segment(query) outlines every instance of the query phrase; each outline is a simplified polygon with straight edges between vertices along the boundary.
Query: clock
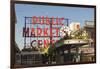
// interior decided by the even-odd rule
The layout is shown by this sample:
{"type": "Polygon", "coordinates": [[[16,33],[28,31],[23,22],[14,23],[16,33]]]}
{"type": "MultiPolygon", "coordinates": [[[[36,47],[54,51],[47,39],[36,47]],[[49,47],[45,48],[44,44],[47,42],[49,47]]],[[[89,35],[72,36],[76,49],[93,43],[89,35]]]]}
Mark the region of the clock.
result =
{"type": "Polygon", "coordinates": [[[66,35],[67,33],[69,37],[70,36],[70,32],[71,32],[70,28],[67,26],[62,26],[60,29],[60,34],[61,38],[65,37],[66,35]]]}

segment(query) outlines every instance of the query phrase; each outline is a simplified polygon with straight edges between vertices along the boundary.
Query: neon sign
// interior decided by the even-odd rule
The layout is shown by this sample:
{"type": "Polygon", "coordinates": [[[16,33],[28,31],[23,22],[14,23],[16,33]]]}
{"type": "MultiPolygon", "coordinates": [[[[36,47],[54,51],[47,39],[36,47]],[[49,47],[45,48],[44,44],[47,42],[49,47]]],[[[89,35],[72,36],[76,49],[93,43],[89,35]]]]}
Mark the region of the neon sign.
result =
{"type": "Polygon", "coordinates": [[[60,32],[60,28],[58,27],[51,27],[53,26],[59,26],[57,25],[63,26],[64,24],[63,25],[64,18],[63,17],[59,18],[59,17],[54,18],[53,15],[50,19],[47,15],[46,17],[42,16],[36,17],[38,16],[35,16],[31,17],[25,17],[26,21],[25,19],[25,26],[23,28],[23,37],[26,38],[30,38],[28,37],[33,38],[39,38],[48,37],[51,39],[47,39],[41,40],[42,39],[38,40],[33,39],[30,43],[31,46],[35,45],[33,43],[35,43],[36,44],[37,41],[37,47],[39,45],[45,44],[44,45],[45,48],[49,42],[50,43],[52,44],[56,42],[58,40],[52,39],[53,37],[57,38],[60,37],[59,32],[60,32]],[[26,20],[30,18],[31,19],[30,23],[26,23],[28,22],[30,22],[26,20]],[[30,29],[29,25],[28,27],[27,24],[31,24],[32,27],[30,29]],[[50,27],[45,27],[44,29],[43,25],[50,26],[50,27]],[[36,25],[41,25],[41,27],[35,26],[36,25]]]}

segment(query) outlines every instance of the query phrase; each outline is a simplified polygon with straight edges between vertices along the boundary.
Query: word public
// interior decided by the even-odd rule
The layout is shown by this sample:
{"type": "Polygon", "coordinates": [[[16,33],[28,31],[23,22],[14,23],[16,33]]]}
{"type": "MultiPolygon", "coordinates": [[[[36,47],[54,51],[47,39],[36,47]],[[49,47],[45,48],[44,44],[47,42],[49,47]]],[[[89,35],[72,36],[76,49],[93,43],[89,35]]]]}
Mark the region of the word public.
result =
{"type": "Polygon", "coordinates": [[[51,25],[49,24],[55,25],[59,25],[57,24],[62,25],[64,24],[62,23],[64,19],[63,17],[61,18],[58,17],[54,18],[53,15],[50,19],[48,16],[44,17],[45,16],[36,17],[38,16],[33,16],[32,19],[32,23],[35,24],[37,23],[51,25]]]}

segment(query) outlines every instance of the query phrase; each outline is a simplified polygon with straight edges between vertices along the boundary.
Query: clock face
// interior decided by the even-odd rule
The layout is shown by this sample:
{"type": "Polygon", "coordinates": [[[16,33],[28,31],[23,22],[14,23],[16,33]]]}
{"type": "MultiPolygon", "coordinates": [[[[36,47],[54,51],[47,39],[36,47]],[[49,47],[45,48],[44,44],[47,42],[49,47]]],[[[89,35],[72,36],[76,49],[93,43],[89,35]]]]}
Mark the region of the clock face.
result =
{"type": "Polygon", "coordinates": [[[60,29],[60,34],[61,38],[65,37],[66,35],[67,33],[69,37],[71,31],[69,27],[67,26],[62,26],[60,29]]]}

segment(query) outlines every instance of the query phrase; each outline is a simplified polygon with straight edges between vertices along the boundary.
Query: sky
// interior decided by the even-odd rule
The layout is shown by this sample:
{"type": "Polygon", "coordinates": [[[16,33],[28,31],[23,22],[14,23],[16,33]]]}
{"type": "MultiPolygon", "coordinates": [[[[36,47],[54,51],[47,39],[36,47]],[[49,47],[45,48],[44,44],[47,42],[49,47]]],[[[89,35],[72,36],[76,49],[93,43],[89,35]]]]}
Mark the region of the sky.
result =
{"type": "MultiPolygon", "coordinates": [[[[24,46],[24,38],[22,36],[23,29],[25,21],[23,20],[25,20],[24,17],[40,16],[46,16],[50,17],[55,16],[53,17],[58,17],[62,18],[60,17],[68,18],[69,20],[69,24],[72,22],[80,22],[82,28],[83,25],[84,27],[84,23],[86,20],[90,21],[94,21],[94,8],[88,8],[74,7],[69,7],[65,6],[67,7],[62,6],[64,7],[60,6],[51,6],[47,5],[49,6],[45,5],[47,6],[43,5],[39,5],[29,4],[31,5],[27,4],[16,4],[15,7],[16,14],[17,20],[17,22],[15,26],[15,40],[18,45],[18,46],[21,50],[24,46]]],[[[28,38],[27,42],[29,40],[28,38]]]]}

